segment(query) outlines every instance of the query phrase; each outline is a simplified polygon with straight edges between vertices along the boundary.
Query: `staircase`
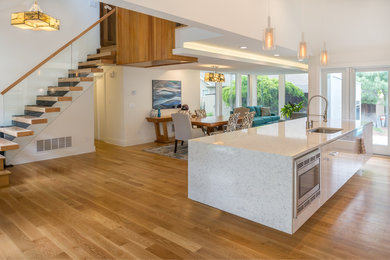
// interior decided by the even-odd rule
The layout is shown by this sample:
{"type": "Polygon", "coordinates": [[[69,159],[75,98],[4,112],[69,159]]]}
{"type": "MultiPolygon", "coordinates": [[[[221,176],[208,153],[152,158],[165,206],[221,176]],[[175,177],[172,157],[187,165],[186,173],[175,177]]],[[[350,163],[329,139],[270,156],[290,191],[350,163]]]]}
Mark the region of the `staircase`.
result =
{"type": "Polygon", "coordinates": [[[97,49],[97,54],[91,54],[87,56],[87,61],[78,63],[78,69],[72,69],[68,70],[68,78],[58,78],[58,86],[49,86],[46,95],[40,95],[36,96],[36,104],[26,104],[24,108],[24,115],[14,115],[12,118],[12,125],[0,127],[0,187],[9,185],[9,176],[11,172],[5,169],[6,151],[16,150],[20,148],[18,143],[14,142],[14,138],[21,138],[35,135],[34,131],[29,128],[33,125],[39,125],[48,124],[48,119],[44,117],[49,113],[60,113],[62,108],[54,105],[59,102],[72,102],[72,96],[66,96],[69,92],[78,91],[83,91],[83,87],[77,85],[82,82],[93,82],[95,74],[104,72],[101,66],[115,65],[116,46],[110,46],[97,49]]]}

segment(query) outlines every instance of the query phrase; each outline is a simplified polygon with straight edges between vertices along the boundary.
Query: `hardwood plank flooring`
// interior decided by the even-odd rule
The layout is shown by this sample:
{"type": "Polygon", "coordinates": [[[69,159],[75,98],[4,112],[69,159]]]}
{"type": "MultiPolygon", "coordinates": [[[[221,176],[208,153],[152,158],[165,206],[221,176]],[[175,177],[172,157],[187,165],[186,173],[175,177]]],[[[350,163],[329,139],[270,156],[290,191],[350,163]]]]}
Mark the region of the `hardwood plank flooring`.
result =
{"type": "Polygon", "coordinates": [[[97,141],[97,152],[76,156],[21,165],[11,168],[12,173],[9,187],[0,189],[0,259],[49,259],[53,258],[70,259],[237,259],[292,258],[296,259],[335,258],[390,259],[390,158],[372,157],[362,172],[358,173],[292,236],[274,230],[208,206],[187,199],[187,162],[145,152],[144,148],[158,145],[152,144],[129,147],[120,147],[97,141]]]}

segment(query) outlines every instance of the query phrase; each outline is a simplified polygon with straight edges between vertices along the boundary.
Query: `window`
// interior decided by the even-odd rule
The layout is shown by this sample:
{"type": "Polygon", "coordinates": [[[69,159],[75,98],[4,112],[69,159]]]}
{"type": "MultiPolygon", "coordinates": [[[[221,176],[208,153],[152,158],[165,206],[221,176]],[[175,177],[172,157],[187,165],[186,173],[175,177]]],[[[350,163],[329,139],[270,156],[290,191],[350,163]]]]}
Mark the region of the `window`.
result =
{"type": "Polygon", "coordinates": [[[247,108],[249,99],[248,96],[248,75],[241,75],[241,94],[242,106],[247,108]]]}
{"type": "Polygon", "coordinates": [[[201,71],[200,76],[201,80],[200,81],[200,98],[201,96],[200,104],[200,108],[206,110],[207,116],[213,116],[215,115],[216,107],[215,108],[216,100],[216,94],[215,83],[211,82],[205,82],[204,79],[206,71],[201,71]]]}
{"type": "Polygon", "coordinates": [[[298,103],[303,102],[303,109],[299,112],[306,112],[307,108],[308,98],[308,76],[307,72],[302,74],[289,74],[285,75],[285,103],[287,104],[291,102],[296,104],[298,103]]]}
{"type": "Polygon", "coordinates": [[[271,111],[271,113],[278,114],[279,110],[278,104],[279,102],[279,92],[278,94],[279,88],[279,76],[277,75],[261,75],[257,76],[257,104],[264,107],[270,107],[271,111]]]}
{"type": "Polygon", "coordinates": [[[233,111],[235,107],[236,97],[235,87],[236,75],[234,74],[230,74],[224,73],[225,77],[225,81],[222,85],[222,115],[225,116],[229,116],[231,111],[233,111]]]}

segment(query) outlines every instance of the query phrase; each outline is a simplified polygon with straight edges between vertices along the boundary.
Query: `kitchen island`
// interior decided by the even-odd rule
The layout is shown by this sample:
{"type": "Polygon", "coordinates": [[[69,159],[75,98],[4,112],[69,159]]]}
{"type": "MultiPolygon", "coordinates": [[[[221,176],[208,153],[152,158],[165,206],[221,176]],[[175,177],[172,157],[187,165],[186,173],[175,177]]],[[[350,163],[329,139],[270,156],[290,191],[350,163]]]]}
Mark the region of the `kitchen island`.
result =
{"type": "Polygon", "coordinates": [[[189,145],[188,188],[188,198],[242,217],[281,231],[292,234],[356,173],[372,155],[372,123],[364,124],[359,121],[331,121],[327,123],[315,122],[313,129],[322,130],[321,127],[335,132],[326,133],[307,131],[305,127],[305,118],[253,128],[190,140],[189,145]],[[298,174],[300,167],[307,176],[298,174]],[[309,190],[315,191],[309,198],[309,190]],[[310,171],[309,164],[315,165],[310,171]]]}

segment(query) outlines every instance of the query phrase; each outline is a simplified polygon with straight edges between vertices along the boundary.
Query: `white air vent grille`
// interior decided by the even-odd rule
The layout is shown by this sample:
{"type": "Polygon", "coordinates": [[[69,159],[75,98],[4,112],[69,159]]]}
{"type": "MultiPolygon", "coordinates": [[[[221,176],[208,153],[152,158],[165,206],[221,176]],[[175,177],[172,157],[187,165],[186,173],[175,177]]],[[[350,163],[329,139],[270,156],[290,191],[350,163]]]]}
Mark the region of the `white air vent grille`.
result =
{"type": "Polygon", "coordinates": [[[37,152],[40,152],[54,150],[72,147],[72,137],[70,136],[66,137],[63,137],[50,139],[40,140],[37,141],[37,152]]]}

